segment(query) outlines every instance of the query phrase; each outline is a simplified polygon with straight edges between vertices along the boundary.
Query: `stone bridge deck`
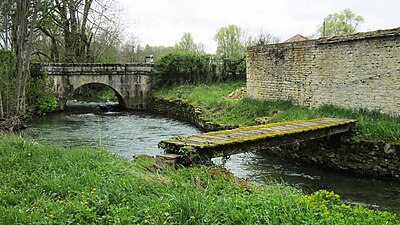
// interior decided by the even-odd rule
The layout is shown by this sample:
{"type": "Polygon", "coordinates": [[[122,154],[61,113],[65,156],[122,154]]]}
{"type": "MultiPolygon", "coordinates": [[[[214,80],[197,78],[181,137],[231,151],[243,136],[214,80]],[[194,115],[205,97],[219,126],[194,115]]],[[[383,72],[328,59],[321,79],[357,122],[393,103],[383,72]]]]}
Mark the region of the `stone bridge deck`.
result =
{"type": "Polygon", "coordinates": [[[323,118],[319,119],[298,121],[292,121],[263,125],[244,127],[231,130],[226,130],[195,135],[187,137],[178,137],[171,139],[162,141],[158,144],[160,148],[165,150],[164,158],[173,157],[167,153],[183,156],[189,156],[190,160],[199,157],[204,157],[211,158],[236,154],[270,147],[277,146],[319,138],[325,137],[337,134],[349,132],[355,124],[355,120],[331,118],[323,118]]]}

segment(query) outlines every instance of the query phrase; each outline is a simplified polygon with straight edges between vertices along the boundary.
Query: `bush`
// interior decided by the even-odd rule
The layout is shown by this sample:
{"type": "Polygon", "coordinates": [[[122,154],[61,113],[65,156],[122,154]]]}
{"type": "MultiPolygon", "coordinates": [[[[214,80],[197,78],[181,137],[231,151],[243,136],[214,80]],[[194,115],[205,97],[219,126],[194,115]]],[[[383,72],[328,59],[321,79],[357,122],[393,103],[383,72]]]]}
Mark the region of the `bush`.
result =
{"type": "Polygon", "coordinates": [[[54,95],[47,92],[43,94],[39,100],[38,98],[37,105],[37,113],[40,115],[44,115],[48,113],[56,110],[58,105],[56,97],[54,95]]]}
{"type": "Polygon", "coordinates": [[[28,80],[27,95],[27,102],[32,112],[39,115],[44,115],[48,113],[56,110],[58,105],[57,100],[51,90],[49,90],[48,78],[47,74],[41,72],[39,67],[35,64],[31,66],[31,75],[28,80]]]}
{"type": "Polygon", "coordinates": [[[193,52],[182,52],[178,51],[166,55],[159,60],[157,62],[155,66],[157,72],[156,73],[158,80],[158,86],[170,86],[178,84],[189,83],[209,82],[212,81],[215,74],[213,71],[212,65],[210,63],[210,55],[201,54],[193,52]]]}

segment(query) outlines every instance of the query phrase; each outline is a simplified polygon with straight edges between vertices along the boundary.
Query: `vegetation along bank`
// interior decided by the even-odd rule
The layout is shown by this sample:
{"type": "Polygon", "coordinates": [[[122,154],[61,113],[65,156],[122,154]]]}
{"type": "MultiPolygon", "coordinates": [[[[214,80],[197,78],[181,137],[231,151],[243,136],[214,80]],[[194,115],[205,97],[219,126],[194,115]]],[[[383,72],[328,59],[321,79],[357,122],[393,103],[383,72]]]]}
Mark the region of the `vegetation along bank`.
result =
{"type": "Polygon", "coordinates": [[[289,120],[310,119],[328,117],[354,119],[358,121],[352,135],[344,137],[334,136],[320,140],[313,140],[278,148],[272,148],[268,149],[271,153],[304,161],[317,164],[326,167],[363,174],[396,179],[400,179],[400,117],[391,116],[374,111],[370,111],[361,109],[357,110],[346,109],[331,105],[327,105],[314,109],[310,109],[295,105],[288,101],[262,101],[246,98],[245,83],[240,81],[231,82],[195,85],[189,84],[176,86],[172,88],[159,89],[154,94],[151,109],[156,112],[166,114],[189,121],[205,131],[233,128],[239,126],[253,125],[263,123],[271,123],[289,120]]]}
{"type": "Polygon", "coordinates": [[[103,150],[81,147],[66,148],[50,145],[44,145],[10,135],[1,135],[0,140],[0,224],[7,224],[399,224],[399,219],[393,213],[367,209],[363,207],[345,205],[336,194],[326,191],[320,191],[305,196],[300,190],[276,183],[257,185],[236,178],[225,170],[200,167],[191,167],[174,170],[155,171],[151,169],[155,162],[151,157],[137,157],[133,160],[128,160],[103,150]]]}

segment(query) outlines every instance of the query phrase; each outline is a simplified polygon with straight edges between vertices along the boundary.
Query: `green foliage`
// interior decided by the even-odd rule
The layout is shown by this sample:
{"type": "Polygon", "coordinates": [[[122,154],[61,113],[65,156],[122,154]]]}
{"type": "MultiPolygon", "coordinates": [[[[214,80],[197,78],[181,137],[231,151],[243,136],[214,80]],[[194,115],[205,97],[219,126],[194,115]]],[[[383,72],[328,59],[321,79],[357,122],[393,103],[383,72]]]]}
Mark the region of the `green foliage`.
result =
{"type": "Polygon", "coordinates": [[[84,148],[64,148],[48,145],[43,145],[14,136],[0,136],[0,224],[320,224],[342,218],[342,214],[356,217],[336,224],[354,224],[354,220],[362,224],[399,224],[394,215],[386,212],[370,211],[363,208],[338,205],[327,194],[304,196],[299,190],[274,182],[261,186],[237,179],[230,174],[212,173],[206,167],[194,167],[158,172],[151,172],[145,168],[153,165],[155,160],[144,157],[133,160],[128,160],[100,149],[84,148]],[[330,214],[324,213],[325,207],[330,214]]]}
{"type": "Polygon", "coordinates": [[[181,39],[175,46],[175,48],[179,51],[194,52],[203,53],[204,51],[203,47],[204,47],[201,43],[197,44],[195,43],[191,33],[189,32],[185,33],[184,33],[181,39]]]}
{"type": "Polygon", "coordinates": [[[15,56],[12,51],[0,50],[0,107],[0,117],[6,117],[12,114],[15,109],[14,105],[15,101],[15,71],[16,61],[15,56]]]}
{"type": "Polygon", "coordinates": [[[56,110],[58,106],[56,97],[52,94],[48,92],[47,92],[43,94],[39,100],[38,98],[37,113],[40,115],[44,115],[50,112],[52,112],[56,110]]]}
{"type": "Polygon", "coordinates": [[[298,201],[300,205],[309,209],[314,215],[314,217],[309,218],[309,215],[298,215],[299,222],[310,224],[308,223],[317,224],[331,225],[342,224],[396,224],[396,216],[387,212],[372,210],[360,206],[352,207],[345,204],[340,200],[340,196],[331,192],[324,190],[320,190],[310,195],[306,195],[300,198],[298,201]]]}
{"type": "Polygon", "coordinates": [[[205,85],[183,85],[171,88],[165,88],[157,91],[153,94],[158,98],[175,99],[184,99],[202,109],[202,116],[206,119],[215,123],[223,124],[254,125],[256,117],[267,117],[269,122],[277,122],[289,120],[311,119],[327,117],[353,119],[358,121],[355,128],[356,137],[360,139],[375,140],[382,140],[394,142],[400,142],[400,117],[398,116],[384,114],[377,111],[373,111],[362,109],[347,109],[331,105],[324,105],[318,108],[311,109],[296,105],[289,101],[280,100],[276,101],[263,101],[247,98],[243,98],[239,100],[233,100],[226,97],[232,92],[241,87],[245,86],[245,82],[231,82],[217,83],[205,85]]]}
{"type": "Polygon", "coordinates": [[[58,106],[56,97],[55,97],[53,92],[48,88],[48,84],[49,80],[48,79],[47,74],[43,74],[37,66],[34,63],[31,67],[31,75],[28,81],[27,94],[27,102],[30,109],[34,114],[43,115],[56,110],[58,106]]]}
{"type": "Polygon", "coordinates": [[[359,24],[364,22],[364,18],[361,16],[357,15],[352,11],[349,9],[345,9],[339,13],[335,13],[331,14],[324,18],[324,22],[322,26],[318,29],[318,32],[320,36],[346,35],[351,34],[357,32],[357,29],[359,24]]]}
{"type": "Polygon", "coordinates": [[[13,73],[13,72],[15,69],[15,57],[13,53],[13,52],[0,49],[0,62],[1,60],[0,69],[0,74],[3,78],[3,76],[8,76],[13,73]]]}
{"type": "Polygon", "coordinates": [[[231,59],[236,60],[240,59],[244,57],[245,48],[243,43],[242,42],[242,35],[243,37],[242,31],[240,27],[236,25],[228,25],[230,26],[223,27],[218,30],[216,36],[215,34],[214,40],[217,41],[217,49],[216,53],[220,58],[225,59],[231,59]]]}
{"type": "Polygon", "coordinates": [[[224,76],[223,80],[230,79],[236,80],[245,77],[246,64],[245,63],[245,52],[246,48],[245,45],[244,34],[239,26],[235,25],[228,25],[228,26],[220,28],[214,38],[215,41],[217,41],[217,48],[216,55],[218,59],[222,61],[222,76],[224,76]]]}
{"type": "Polygon", "coordinates": [[[170,86],[178,84],[188,83],[192,83],[209,82],[213,80],[213,74],[212,67],[209,62],[211,57],[208,55],[191,52],[177,51],[166,55],[157,61],[155,65],[156,73],[158,80],[158,86],[170,86]]]}

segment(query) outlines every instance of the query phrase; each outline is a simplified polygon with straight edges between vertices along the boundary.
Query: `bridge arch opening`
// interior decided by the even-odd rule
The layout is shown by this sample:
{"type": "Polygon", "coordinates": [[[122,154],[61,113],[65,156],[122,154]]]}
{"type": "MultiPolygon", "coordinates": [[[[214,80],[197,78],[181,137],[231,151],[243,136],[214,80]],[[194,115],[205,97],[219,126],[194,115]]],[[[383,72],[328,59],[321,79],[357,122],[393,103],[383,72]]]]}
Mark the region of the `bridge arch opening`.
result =
{"type": "Polygon", "coordinates": [[[101,103],[105,104],[108,103],[118,102],[117,107],[126,109],[126,103],[120,92],[111,86],[103,83],[92,82],[90,83],[86,83],[74,88],[67,98],[66,101],[66,108],[71,104],[67,103],[68,100],[77,101],[81,101],[88,102],[86,101],[101,103]]]}

